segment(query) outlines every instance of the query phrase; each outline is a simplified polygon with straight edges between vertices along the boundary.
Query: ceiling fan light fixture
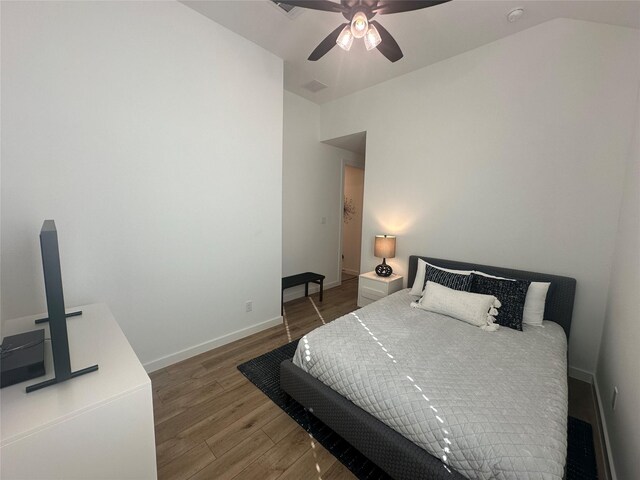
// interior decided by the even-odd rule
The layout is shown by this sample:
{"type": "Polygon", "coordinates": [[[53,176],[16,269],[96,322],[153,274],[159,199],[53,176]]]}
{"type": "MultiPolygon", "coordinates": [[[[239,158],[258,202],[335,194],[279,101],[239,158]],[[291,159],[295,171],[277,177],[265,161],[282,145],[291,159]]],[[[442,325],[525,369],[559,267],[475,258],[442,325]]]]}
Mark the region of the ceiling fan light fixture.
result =
{"type": "Polygon", "coordinates": [[[351,25],[346,25],[337,38],[336,43],[339,47],[346,51],[349,51],[353,43],[354,39],[351,29],[351,25]]]}
{"type": "Polygon", "coordinates": [[[366,15],[363,11],[359,11],[354,14],[351,23],[351,32],[354,38],[363,38],[368,30],[368,20],[366,15]]]}
{"type": "Polygon", "coordinates": [[[368,50],[375,48],[392,63],[396,62],[403,58],[403,54],[397,42],[381,23],[373,19],[377,15],[393,14],[423,9],[446,3],[453,0],[271,0],[274,2],[291,6],[341,14],[348,21],[335,27],[317,46],[309,55],[308,60],[315,62],[328,53],[336,44],[344,50],[350,50],[354,38],[364,38],[368,50]]]}
{"type": "Polygon", "coordinates": [[[380,44],[382,40],[380,35],[378,31],[374,25],[369,25],[369,27],[364,38],[364,42],[367,50],[369,51],[376,48],[380,44]]]}

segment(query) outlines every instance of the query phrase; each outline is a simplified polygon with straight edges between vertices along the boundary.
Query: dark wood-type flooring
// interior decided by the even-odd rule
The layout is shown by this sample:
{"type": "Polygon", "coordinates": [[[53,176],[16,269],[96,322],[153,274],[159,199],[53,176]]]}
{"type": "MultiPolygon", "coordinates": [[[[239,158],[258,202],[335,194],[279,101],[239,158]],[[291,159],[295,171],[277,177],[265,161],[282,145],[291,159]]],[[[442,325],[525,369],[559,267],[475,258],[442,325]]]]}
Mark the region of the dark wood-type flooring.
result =
{"type": "MultiPolygon", "coordinates": [[[[347,469],[320,445],[312,440],[298,424],[285,414],[239,372],[235,366],[273,349],[355,309],[357,296],[357,278],[353,278],[334,288],[324,291],[324,302],[319,302],[316,294],[285,303],[285,325],[272,328],[151,373],[153,392],[158,476],[159,480],[241,479],[278,480],[343,480],[355,478],[347,469]]],[[[570,379],[570,414],[593,424],[600,479],[608,479],[596,417],[595,402],[590,384],[570,379]]]]}

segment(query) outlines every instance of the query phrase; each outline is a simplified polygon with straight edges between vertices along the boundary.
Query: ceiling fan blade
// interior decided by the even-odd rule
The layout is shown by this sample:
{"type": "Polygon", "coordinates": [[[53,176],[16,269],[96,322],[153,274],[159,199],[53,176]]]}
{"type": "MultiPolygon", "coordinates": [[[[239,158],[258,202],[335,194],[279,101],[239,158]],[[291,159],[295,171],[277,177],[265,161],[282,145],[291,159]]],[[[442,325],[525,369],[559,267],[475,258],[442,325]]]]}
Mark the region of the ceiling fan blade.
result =
{"type": "Polygon", "coordinates": [[[342,13],[345,9],[341,4],[328,0],[278,0],[278,3],[280,3],[292,6],[331,12],[342,13]]]}
{"type": "Polygon", "coordinates": [[[369,23],[375,26],[379,33],[381,38],[381,43],[376,47],[386,58],[392,62],[396,62],[402,58],[403,54],[398,44],[391,34],[377,21],[374,20],[369,23]]]}
{"type": "Polygon", "coordinates": [[[332,48],[336,46],[336,41],[339,35],[344,28],[348,23],[342,24],[329,34],[315,49],[307,59],[311,61],[316,61],[329,52],[332,48]]]}
{"type": "Polygon", "coordinates": [[[377,5],[372,11],[378,14],[390,14],[410,11],[427,8],[451,1],[452,0],[430,0],[432,1],[424,0],[380,0],[377,5]]]}

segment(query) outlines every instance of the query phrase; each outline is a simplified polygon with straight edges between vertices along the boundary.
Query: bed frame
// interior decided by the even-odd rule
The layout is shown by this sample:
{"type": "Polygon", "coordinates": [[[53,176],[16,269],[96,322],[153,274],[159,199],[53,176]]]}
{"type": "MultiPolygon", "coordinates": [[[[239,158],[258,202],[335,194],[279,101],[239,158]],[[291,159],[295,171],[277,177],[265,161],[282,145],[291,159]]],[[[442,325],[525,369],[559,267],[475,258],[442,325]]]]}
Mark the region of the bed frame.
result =
{"type": "MultiPolygon", "coordinates": [[[[304,371],[293,364],[290,359],[281,363],[281,388],[342,437],[395,480],[429,480],[436,479],[465,480],[462,475],[444,466],[440,459],[432,456],[424,450],[304,371]]],[[[555,322],[562,326],[569,339],[576,284],[576,280],[568,277],[426,257],[409,256],[408,287],[412,286],[416,275],[418,259],[421,258],[434,265],[446,268],[465,270],[479,270],[493,275],[532,281],[552,282],[547,295],[544,318],[555,322]]]]}

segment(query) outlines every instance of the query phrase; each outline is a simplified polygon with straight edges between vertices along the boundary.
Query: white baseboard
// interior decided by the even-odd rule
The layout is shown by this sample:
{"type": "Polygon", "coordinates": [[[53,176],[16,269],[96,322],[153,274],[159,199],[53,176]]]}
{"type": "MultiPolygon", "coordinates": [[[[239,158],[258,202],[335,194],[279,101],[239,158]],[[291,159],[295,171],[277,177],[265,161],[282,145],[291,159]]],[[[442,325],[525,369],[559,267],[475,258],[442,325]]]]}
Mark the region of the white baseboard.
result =
{"type": "Polygon", "coordinates": [[[210,350],[224,345],[269,328],[283,324],[283,317],[279,316],[274,318],[236,331],[185,349],[143,364],[145,370],[149,373],[187,359],[210,350]]]}
{"type": "Polygon", "coordinates": [[[355,276],[359,276],[360,274],[358,270],[354,270],[343,268],[342,271],[343,272],[347,274],[353,275],[355,276]]]}
{"type": "Polygon", "coordinates": [[[568,375],[572,378],[583,381],[590,384],[593,384],[593,379],[594,377],[592,373],[575,367],[568,367],[568,375]]]}
{"type": "Polygon", "coordinates": [[[601,398],[600,390],[598,385],[597,376],[594,376],[594,385],[598,404],[599,414],[604,435],[605,444],[608,458],[610,471],[611,475],[611,480],[617,480],[617,477],[615,469],[615,465],[613,459],[611,445],[609,438],[608,431],[606,423],[606,418],[604,414],[602,396],[601,398]]]}
{"type": "MultiPolygon", "coordinates": [[[[304,297],[304,285],[296,287],[294,287],[286,290],[284,294],[284,303],[299,298],[304,297]]],[[[323,288],[324,288],[325,293],[327,289],[335,287],[341,285],[342,281],[336,281],[324,284],[323,288]]],[[[315,293],[319,292],[319,285],[313,284],[309,284],[309,294],[315,293]]]]}

